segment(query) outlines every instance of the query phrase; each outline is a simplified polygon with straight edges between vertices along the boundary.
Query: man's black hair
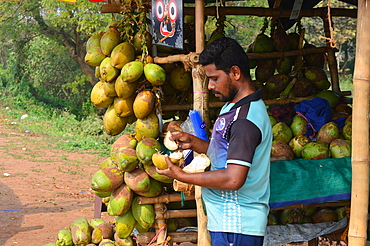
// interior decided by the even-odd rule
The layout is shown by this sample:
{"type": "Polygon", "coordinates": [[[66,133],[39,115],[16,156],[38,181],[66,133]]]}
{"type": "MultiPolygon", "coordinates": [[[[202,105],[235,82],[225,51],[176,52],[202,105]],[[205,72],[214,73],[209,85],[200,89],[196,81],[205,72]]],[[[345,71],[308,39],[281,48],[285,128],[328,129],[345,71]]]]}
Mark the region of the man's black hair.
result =
{"type": "Polygon", "coordinates": [[[249,61],[248,57],[243,49],[237,41],[231,38],[226,37],[222,37],[214,41],[208,45],[206,47],[201,53],[199,59],[199,63],[203,65],[214,64],[217,70],[223,70],[227,75],[230,71],[231,67],[235,65],[239,67],[245,77],[250,78],[249,61]]]}

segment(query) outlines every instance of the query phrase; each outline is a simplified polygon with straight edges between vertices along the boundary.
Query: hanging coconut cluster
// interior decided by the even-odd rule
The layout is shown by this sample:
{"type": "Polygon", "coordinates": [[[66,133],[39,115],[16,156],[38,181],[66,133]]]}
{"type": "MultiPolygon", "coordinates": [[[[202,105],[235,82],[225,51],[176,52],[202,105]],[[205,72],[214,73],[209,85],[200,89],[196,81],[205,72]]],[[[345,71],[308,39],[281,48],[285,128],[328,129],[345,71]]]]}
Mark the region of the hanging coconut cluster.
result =
{"type": "MultiPolygon", "coordinates": [[[[319,92],[329,89],[331,84],[324,70],[324,66],[326,57],[324,53],[314,53],[301,56],[286,56],[279,58],[262,59],[250,60],[250,67],[255,69],[255,77],[254,84],[263,89],[265,99],[287,98],[304,97],[317,94],[319,92]]],[[[257,35],[254,41],[248,46],[247,53],[258,53],[281,52],[292,50],[298,50],[304,48],[315,48],[315,46],[306,41],[303,46],[304,33],[301,29],[299,24],[297,24],[299,30],[296,32],[287,33],[283,28],[279,20],[273,19],[269,22],[266,17],[261,33],[257,35]],[[271,23],[271,35],[266,34],[266,30],[271,23]]]]}
{"type": "Polygon", "coordinates": [[[188,103],[192,101],[192,78],[190,72],[185,70],[183,64],[168,64],[161,66],[154,63],[151,55],[151,36],[147,29],[147,4],[143,3],[140,5],[135,1],[122,5],[124,17],[121,21],[113,21],[105,32],[93,35],[87,40],[85,62],[90,65],[95,67],[96,75],[100,80],[93,88],[91,94],[91,101],[96,108],[107,108],[103,118],[104,127],[107,134],[113,136],[120,134],[128,124],[136,123],[135,136],[139,141],[145,137],[150,138],[157,138],[159,134],[159,125],[158,114],[163,114],[164,119],[171,119],[179,112],[175,111],[162,112],[160,105],[188,103]]]}

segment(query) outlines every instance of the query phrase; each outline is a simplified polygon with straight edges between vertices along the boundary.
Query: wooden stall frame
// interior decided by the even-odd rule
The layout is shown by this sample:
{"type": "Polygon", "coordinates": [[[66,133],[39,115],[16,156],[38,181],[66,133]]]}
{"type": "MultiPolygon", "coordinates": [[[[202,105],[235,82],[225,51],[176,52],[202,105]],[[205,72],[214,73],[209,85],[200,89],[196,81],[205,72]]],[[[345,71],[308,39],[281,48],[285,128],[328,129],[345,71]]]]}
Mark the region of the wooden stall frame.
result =
{"type": "MultiPolygon", "coordinates": [[[[360,50],[364,55],[356,59],[354,82],[354,88],[353,141],[356,145],[352,150],[353,173],[351,205],[353,207],[351,215],[349,237],[349,246],[361,246],[366,245],[367,211],[368,202],[369,164],[369,128],[368,115],[369,109],[370,53],[369,46],[364,42],[369,39],[370,33],[366,30],[370,30],[370,18],[364,18],[370,16],[369,7],[369,0],[360,0],[358,3],[358,11],[355,9],[330,9],[331,16],[328,16],[328,8],[318,8],[307,10],[302,10],[299,17],[312,17],[317,16],[322,18],[324,26],[325,36],[329,39],[330,31],[330,21],[332,16],[360,17],[358,22],[357,31],[357,41],[356,54],[361,54],[360,50]]],[[[289,17],[291,11],[278,9],[256,8],[230,7],[220,8],[216,10],[216,7],[204,7],[204,0],[195,0],[195,7],[184,7],[184,13],[188,15],[195,15],[196,52],[191,58],[192,68],[192,73],[194,81],[194,100],[193,105],[186,105],[184,109],[191,109],[198,110],[205,121],[208,119],[208,107],[221,107],[216,102],[215,106],[208,102],[208,96],[206,88],[206,80],[203,69],[197,62],[197,56],[204,48],[204,15],[215,15],[217,11],[223,15],[246,15],[280,17],[289,17]]],[[[211,245],[209,235],[206,227],[207,219],[203,212],[202,204],[200,201],[201,196],[200,187],[196,186],[194,199],[197,203],[198,231],[198,245],[203,246],[211,245]]],[[[333,85],[333,91],[340,93],[337,67],[335,55],[336,50],[332,49],[328,51],[329,66],[333,85]]],[[[184,62],[184,59],[188,59],[188,55],[177,55],[169,57],[155,57],[154,62],[159,63],[184,62]]],[[[104,4],[101,10],[102,13],[117,13],[121,12],[120,5],[112,4],[104,4]]],[[[155,207],[159,210],[163,209],[163,203],[155,203],[155,207]]],[[[248,54],[248,56],[259,55],[261,54],[248,54]]],[[[185,106],[178,105],[180,110],[185,106]]],[[[276,99],[270,102],[276,103],[276,99]]],[[[307,99],[300,98],[298,101],[307,99]]],[[[313,245],[311,241],[308,245],[313,245]]],[[[161,239],[164,240],[163,234],[161,239]]]]}

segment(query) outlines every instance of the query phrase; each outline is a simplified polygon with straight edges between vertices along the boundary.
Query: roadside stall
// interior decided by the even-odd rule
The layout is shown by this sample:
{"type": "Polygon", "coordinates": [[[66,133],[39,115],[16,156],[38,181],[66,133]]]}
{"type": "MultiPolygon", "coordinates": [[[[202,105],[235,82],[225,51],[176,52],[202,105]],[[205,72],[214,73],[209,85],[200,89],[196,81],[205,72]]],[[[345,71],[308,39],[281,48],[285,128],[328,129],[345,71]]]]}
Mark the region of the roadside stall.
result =
{"type": "MultiPolygon", "coordinates": [[[[127,212],[135,204],[136,212],[132,211],[136,220],[134,227],[140,232],[136,237],[137,242],[146,245],[156,242],[194,242],[202,246],[211,245],[207,227],[207,220],[201,200],[200,187],[195,187],[158,177],[153,170],[149,170],[152,156],[160,149],[168,152],[168,146],[159,141],[143,142],[144,138],[165,139],[165,133],[170,131],[168,127],[177,127],[162,125],[162,118],[173,119],[166,114],[175,111],[184,111],[186,116],[191,110],[199,112],[208,129],[212,122],[212,109],[219,109],[224,103],[213,101],[208,94],[206,77],[202,68],[198,63],[198,54],[205,48],[205,16],[248,15],[273,18],[290,17],[292,10],[280,8],[280,1],[276,1],[273,8],[255,8],[206,6],[203,0],[195,0],[193,7],[183,7],[184,15],[195,17],[194,25],[195,41],[194,49],[184,53],[163,55],[167,50],[155,45],[150,57],[151,45],[144,39],[140,40],[141,50],[136,55],[146,64],[143,68],[146,82],[139,77],[133,79],[127,74],[122,75],[126,68],[122,65],[112,76],[126,77],[121,84],[129,87],[131,82],[123,82],[141,80],[139,93],[121,96],[125,93],[117,90],[118,78],[115,82],[116,98],[107,97],[94,104],[102,108],[109,106],[106,114],[112,111],[111,103],[131,97],[131,110],[135,111],[136,118],[129,120],[130,110],[121,108],[121,116],[107,116],[105,122],[116,120],[125,127],[105,126],[108,135],[118,135],[127,125],[136,121],[136,139],[126,136],[125,140],[114,144],[111,153],[111,161],[117,163],[121,174],[120,179],[126,178],[133,170],[137,170],[136,166],[129,166],[118,159],[124,156],[132,156],[135,151],[142,166],[152,179],[164,183],[150,190],[138,191],[134,194],[127,191],[131,203],[124,205],[127,212]],[[185,89],[178,89],[183,96],[164,104],[159,98],[161,94],[166,99],[166,90],[164,86],[169,82],[163,77],[171,77],[171,72],[179,68],[183,72],[173,75],[178,79],[191,71],[192,84],[185,89]],[[196,231],[168,231],[170,219],[197,217],[196,231]],[[140,98],[150,110],[144,117],[138,116],[136,98],[140,98]],[[196,200],[196,207],[169,209],[171,203],[187,202],[196,200]],[[151,211],[150,224],[140,212],[144,206],[151,211]],[[141,145],[150,146],[158,146],[157,150],[148,155],[148,148],[140,152],[141,145]],[[169,70],[163,69],[162,76],[154,73],[154,65],[160,65],[169,70]],[[139,128],[141,126],[152,126],[150,134],[139,128]],[[135,148],[127,146],[134,141],[135,148]],[[139,219],[143,220],[138,227],[139,219]],[[156,231],[148,231],[152,227],[156,231]]],[[[332,158],[318,158],[281,158],[281,154],[274,156],[271,166],[271,192],[270,206],[272,215],[278,211],[290,210],[289,220],[296,218],[294,211],[301,213],[309,208],[342,207],[346,208],[344,217],[339,220],[329,222],[287,223],[269,226],[265,246],[309,241],[309,245],[317,245],[316,237],[333,235],[333,241],[347,240],[350,246],[366,245],[367,235],[368,196],[369,130],[368,114],[369,108],[370,48],[366,41],[369,37],[370,18],[369,1],[358,1],[358,9],[338,9],[324,8],[300,10],[299,17],[322,17],[327,46],[321,47],[302,48],[304,29],[299,29],[299,38],[295,49],[286,49],[247,53],[251,60],[268,59],[282,59],[288,57],[302,57],[312,54],[325,55],[330,73],[331,89],[340,97],[344,98],[351,94],[340,90],[337,61],[335,55],[336,50],[332,43],[332,16],[344,16],[357,19],[357,30],[356,59],[354,81],[352,122],[350,126],[352,143],[352,157],[332,158]]],[[[297,105],[317,97],[320,92],[330,88],[326,84],[321,87],[317,85],[314,93],[298,96],[289,96],[300,77],[293,75],[293,79],[285,81],[283,88],[278,91],[265,91],[267,96],[264,101],[269,106],[274,105],[275,109],[293,103],[297,105]]],[[[111,1],[100,9],[102,13],[122,13],[133,21],[138,18],[145,24],[147,4],[130,5],[139,13],[133,16],[129,4],[111,1]]],[[[112,210],[112,191],[100,190],[96,187],[95,192],[107,192],[107,194],[98,193],[95,205],[95,217],[99,219],[105,197],[110,197],[110,201],[106,202],[108,213],[115,214],[112,210]]],[[[132,44],[137,39],[132,39],[134,32],[128,25],[117,27],[132,44]]],[[[115,80],[107,78],[112,74],[102,70],[103,65],[99,62],[100,76],[109,76],[104,78],[101,87],[115,80]]],[[[145,27],[138,25],[140,35],[145,35],[145,27]]],[[[269,77],[259,85],[267,86],[269,77]]],[[[269,83],[275,86],[282,81],[277,81],[269,83]]],[[[275,31],[280,29],[277,23],[275,31]]],[[[273,71],[270,77],[275,76],[273,71]]],[[[129,181],[125,179],[127,186],[129,181]]],[[[119,197],[125,196],[120,193],[119,197]]]]}

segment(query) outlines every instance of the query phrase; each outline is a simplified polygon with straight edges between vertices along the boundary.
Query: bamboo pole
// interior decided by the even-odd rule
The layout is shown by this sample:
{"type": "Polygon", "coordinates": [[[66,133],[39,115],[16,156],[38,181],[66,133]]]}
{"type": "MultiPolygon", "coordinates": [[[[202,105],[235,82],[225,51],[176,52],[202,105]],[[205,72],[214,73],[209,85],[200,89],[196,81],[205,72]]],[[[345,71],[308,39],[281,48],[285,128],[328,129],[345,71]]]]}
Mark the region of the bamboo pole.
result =
{"type": "MultiPolygon", "coordinates": [[[[197,232],[190,231],[188,232],[169,232],[168,235],[171,239],[169,241],[170,243],[177,242],[196,242],[197,240],[197,232]]],[[[142,245],[143,244],[149,244],[153,237],[154,239],[155,233],[153,232],[145,232],[137,235],[137,237],[136,242],[142,245]]]]}
{"type": "Polygon", "coordinates": [[[156,232],[157,237],[158,236],[156,241],[158,244],[163,243],[166,239],[167,231],[167,227],[166,222],[164,217],[163,219],[163,214],[166,213],[167,209],[165,205],[162,203],[156,203],[155,205],[154,203],[155,217],[155,223],[154,227],[156,232]]]}
{"type": "MultiPolygon", "coordinates": [[[[276,9],[272,9],[260,7],[224,7],[218,9],[219,15],[252,15],[262,17],[290,17],[291,10],[276,9]]],[[[357,17],[357,9],[332,8],[331,11],[331,15],[334,16],[350,17],[355,18],[357,17]]],[[[300,17],[318,17],[323,16],[327,12],[327,8],[315,8],[311,9],[300,10],[300,17]]],[[[101,13],[120,13],[124,8],[119,4],[103,4],[101,7],[101,13]]],[[[215,6],[211,6],[204,9],[204,14],[210,16],[216,16],[217,11],[215,6]]],[[[184,15],[195,15],[195,8],[191,7],[184,7],[184,15]]]]}
{"type": "MultiPolygon", "coordinates": [[[[193,95],[194,110],[198,110],[203,120],[206,124],[208,129],[210,125],[208,114],[208,93],[206,79],[204,70],[202,66],[197,63],[192,70],[193,82],[193,87],[194,97],[193,95]]],[[[207,224],[208,220],[206,214],[205,216],[201,196],[201,187],[197,186],[195,188],[195,198],[197,210],[198,234],[198,246],[211,246],[211,242],[210,235],[207,229],[207,224]]],[[[204,49],[205,45],[204,12],[204,0],[195,0],[195,27],[196,53],[200,54],[204,49]]]]}
{"type": "MultiPolygon", "coordinates": [[[[145,204],[164,203],[175,202],[182,201],[182,197],[180,193],[175,193],[171,194],[165,194],[160,196],[152,197],[138,197],[138,201],[137,199],[138,204],[145,204]]],[[[190,194],[185,196],[185,201],[192,200],[196,199],[195,198],[194,194],[190,194]]]]}
{"type": "MultiPolygon", "coordinates": [[[[180,210],[169,210],[163,211],[161,210],[158,214],[156,211],[156,221],[159,220],[161,220],[173,218],[184,218],[193,217],[197,217],[197,210],[195,209],[182,209],[180,210]]],[[[158,204],[154,204],[155,207],[158,204]]],[[[198,230],[199,232],[199,229],[198,230]]]]}
{"type": "Polygon", "coordinates": [[[358,13],[356,37],[356,56],[354,76],[353,82],[354,86],[352,125],[352,179],[351,208],[349,232],[348,236],[349,240],[349,246],[362,246],[366,245],[369,196],[369,192],[368,188],[369,182],[369,107],[370,99],[369,95],[370,89],[370,45],[368,44],[370,37],[370,0],[358,0],[358,13]]]}

